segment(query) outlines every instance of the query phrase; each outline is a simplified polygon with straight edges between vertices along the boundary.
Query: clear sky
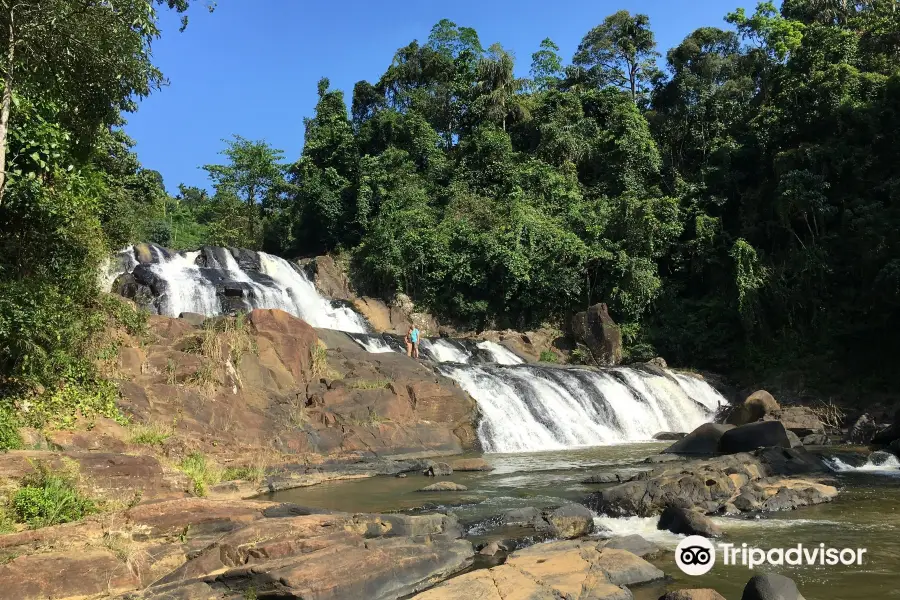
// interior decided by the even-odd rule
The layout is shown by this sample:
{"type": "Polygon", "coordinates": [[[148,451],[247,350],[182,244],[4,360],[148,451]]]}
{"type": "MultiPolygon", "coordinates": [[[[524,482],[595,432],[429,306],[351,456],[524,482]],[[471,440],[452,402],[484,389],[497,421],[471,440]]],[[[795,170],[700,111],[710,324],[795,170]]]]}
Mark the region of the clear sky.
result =
{"type": "Polygon", "coordinates": [[[299,157],[303,142],[303,117],[312,115],[316,101],[316,81],[326,75],[333,87],[344,90],[349,102],[354,82],[364,79],[375,82],[390,64],[395,50],[415,39],[426,40],[432,26],[443,17],[477,30],[484,48],[497,41],[516,55],[518,75],[527,75],[532,54],[544,37],[551,37],[560,47],[563,58],[569,61],[583,35],[608,15],[621,9],[648,14],[662,54],[699,26],[727,26],[723,16],[741,5],[750,10],[756,3],[745,0],[459,0],[444,2],[429,0],[362,1],[284,0],[218,0],[215,13],[193,9],[187,31],[179,34],[177,17],[164,10],[163,37],[153,45],[154,60],[171,83],[144,101],[136,114],[129,115],[126,130],[137,142],[136,150],[144,167],[161,171],[170,192],[175,192],[179,183],[208,187],[201,165],[218,162],[223,139],[238,134],[251,139],[264,139],[284,152],[289,162],[299,157]]]}

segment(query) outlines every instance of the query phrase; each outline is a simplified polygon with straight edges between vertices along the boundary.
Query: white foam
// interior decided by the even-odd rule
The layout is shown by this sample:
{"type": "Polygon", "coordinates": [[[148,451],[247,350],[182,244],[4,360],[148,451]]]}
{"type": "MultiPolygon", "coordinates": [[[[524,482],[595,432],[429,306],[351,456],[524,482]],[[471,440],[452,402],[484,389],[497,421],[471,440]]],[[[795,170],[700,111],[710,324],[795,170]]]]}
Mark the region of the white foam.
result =
{"type": "Polygon", "coordinates": [[[610,531],[606,535],[618,536],[639,535],[650,542],[666,549],[674,549],[685,536],[657,529],[658,517],[611,517],[603,515],[594,518],[594,522],[598,529],[610,531]]]}
{"type": "Polygon", "coordinates": [[[879,452],[878,455],[879,460],[873,461],[873,457],[876,453],[870,456],[865,464],[858,467],[854,467],[846,463],[838,457],[834,457],[829,459],[824,459],[825,464],[835,472],[846,473],[864,473],[900,477],[900,460],[895,456],[886,452],[879,452]]]}
{"type": "Polygon", "coordinates": [[[503,365],[508,365],[523,364],[525,361],[510,350],[495,342],[486,340],[477,343],[477,347],[488,352],[493,358],[492,362],[503,365]]]}
{"type": "Polygon", "coordinates": [[[451,342],[442,338],[438,338],[433,340],[422,338],[421,343],[422,348],[428,350],[437,361],[442,363],[447,362],[460,363],[464,364],[469,363],[470,357],[469,353],[451,342]]]}

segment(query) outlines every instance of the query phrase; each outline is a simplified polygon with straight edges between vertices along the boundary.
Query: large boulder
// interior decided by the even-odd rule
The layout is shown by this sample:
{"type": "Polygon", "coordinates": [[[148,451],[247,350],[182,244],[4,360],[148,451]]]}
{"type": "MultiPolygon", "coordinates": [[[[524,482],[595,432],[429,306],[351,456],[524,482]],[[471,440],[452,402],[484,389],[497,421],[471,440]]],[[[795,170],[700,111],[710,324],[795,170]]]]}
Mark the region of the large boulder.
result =
{"type": "Polygon", "coordinates": [[[640,557],[653,557],[662,552],[661,548],[650,542],[641,536],[636,534],[613,537],[601,543],[598,547],[613,549],[625,550],[640,557]]]}
{"type": "Polygon", "coordinates": [[[766,414],[762,420],[777,420],[781,422],[787,430],[792,432],[802,438],[809,435],[818,434],[823,434],[825,431],[825,426],[816,414],[810,408],[802,406],[791,406],[766,414]]]}
{"type": "Polygon", "coordinates": [[[726,431],[722,436],[719,442],[719,452],[726,454],[731,454],[751,451],[761,447],[769,447],[774,446],[786,448],[791,448],[791,443],[784,426],[780,421],[763,421],[744,425],[726,431]]]}
{"type": "Polygon", "coordinates": [[[329,255],[324,255],[298,261],[298,265],[304,270],[320,293],[330,298],[350,301],[354,299],[349,280],[342,267],[329,255]]]}
{"type": "MultiPolygon", "coordinates": [[[[285,365],[298,383],[307,381],[311,375],[311,355],[318,342],[315,330],[306,322],[284,311],[276,309],[256,309],[250,312],[249,319],[259,337],[268,340],[281,363],[285,365]]],[[[261,356],[264,348],[260,348],[261,356]]]]}
{"type": "Polygon", "coordinates": [[[599,364],[608,365],[615,365],[620,363],[622,359],[622,341],[620,328],[613,320],[609,314],[607,305],[603,303],[592,305],[587,311],[577,313],[573,316],[571,324],[572,332],[576,339],[587,346],[599,364]]]}
{"type": "Polygon", "coordinates": [[[675,534],[696,535],[707,537],[717,537],[722,534],[720,528],[707,517],[698,511],[671,505],[664,508],[656,527],[661,530],[667,530],[675,534]]]}
{"type": "Polygon", "coordinates": [[[859,417],[853,425],[849,428],[848,435],[848,441],[858,444],[867,444],[871,443],[878,432],[878,426],[874,418],[866,412],[859,417]]]}
{"type": "Polygon", "coordinates": [[[682,439],[678,441],[662,452],[668,454],[703,455],[712,455],[717,453],[719,448],[719,443],[724,433],[729,430],[734,428],[734,425],[724,424],[706,423],[701,425],[682,439]]]}
{"type": "Polygon", "coordinates": [[[758,390],[747,397],[742,404],[736,407],[729,416],[727,422],[736,426],[754,422],[762,419],[766,416],[776,412],[780,408],[774,397],[768,392],[764,390],[758,390]]]}
{"type": "Polygon", "coordinates": [[[482,458],[472,458],[468,459],[458,459],[451,462],[450,465],[453,471],[463,472],[484,471],[492,471],[494,468],[482,458]]]}
{"type": "Polygon", "coordinates": [[[803,596],[800,593],[794,581],[787,577],[776,574],[766,574],[764,575],[757,575],[750,579],[744,589],[740,600],[803,600],[803,596]]]}
{"type": "Polygon", "coordinates": [[[568,504],[550,512],[544,517],[551,527],[551,531],[554,537],[561,539],[573,539],[593,533],[595,528],[592,512],[581,504],[568,504]]]}

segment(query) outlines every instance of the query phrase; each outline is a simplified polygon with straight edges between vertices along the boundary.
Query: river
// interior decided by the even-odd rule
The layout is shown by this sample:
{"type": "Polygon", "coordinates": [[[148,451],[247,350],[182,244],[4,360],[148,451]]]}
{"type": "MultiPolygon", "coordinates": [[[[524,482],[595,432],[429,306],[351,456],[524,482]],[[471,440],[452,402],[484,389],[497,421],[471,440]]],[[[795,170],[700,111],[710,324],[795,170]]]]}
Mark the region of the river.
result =
{"type": "MultiPolygon", "coordinates": [[[[540,509],[578,500],[601,486],[579,483],[593,473],[624,468],[647,468],[642,459],[659,452],[666,444],[636,443],[551,452],[483,455],[495,470],[488,472],[457,472],[445,479],[467,486],[466,492],[425,493],[417,491],[434,480],[414,473],[405,478],[383,477],[329,483],[270,494],[268,499],[349,512],[438,511],[455,515],[469,530],[468,538],[477,544],[490,538],[478,527],[470,527],[509,509],[532,506],[540,509]]],[[[900,479],[900,469],[885,471],[850,470],[836,473],[841,491],[834,502],[789,512],[773,513],[750,519],[716,517],[724,532],[722,542],[767,549],[803,545],[807,547],[867,548],[862,566],[802,566],[766,567],[760,572],[779,572],[793,578],[807,600],[867,600],[900,596],[900,479]]],[[[636,600],[656,600],[665,589],[712,587],[728,598],[739,598],[745,582],[755,573],[744,566],[724,566],[720,559],[710,573],[697,577],[684,576],[675,565],[673,550],[682,537],[655,529],[655,520],[635,517],[614,519],[599,515],[594,522],[618,534],[638,533],[667,550],[652,561],[672,579],[666,584],[633,589],[636,600]]]]}

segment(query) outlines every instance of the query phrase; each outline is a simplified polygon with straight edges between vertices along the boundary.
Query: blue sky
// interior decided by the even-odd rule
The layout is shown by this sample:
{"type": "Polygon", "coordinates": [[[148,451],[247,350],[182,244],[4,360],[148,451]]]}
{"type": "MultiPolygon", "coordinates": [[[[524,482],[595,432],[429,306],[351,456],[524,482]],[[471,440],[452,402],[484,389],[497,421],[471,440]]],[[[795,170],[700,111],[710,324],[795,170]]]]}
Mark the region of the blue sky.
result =
{"type": "Polygon", "coordinates": [[[610,2],[599,0],[458,0],[451,2],[397,0],[390,2],[295,0],[218,0],[215,13],[193,9],[188,30],[179,34],[177,17],[163,14],[163,37],[153,45],[154,59],[171,83],[142,102],[138,112],[128,116],[127,132],[137,141],[136,150],[144,167],[161,171],[170,192],[175,192],[179,183],[208,187],[201,165],[220,161],[221,140],[235,134],[254,139],[264,139],[284,152],[290,162],[299,156],[303,143],[303,117],[312,115],[316,101],[316,82],[324,75],[349,98],[354,83],[362,78],[375,82],[391,62],[395,50],[415,39],[424,41],[435,23],[443,17],[476,29],[485,48],[495,41],[515,53],[519,75],[527,75],[531,55],[544,37],[551,37],[560,47],[562,56],[568,62],[584,34],[614,11],[622,9],[648,14],[662,54],[699,26],[725,26],[724,15],[741,5],[749,9],[756,3],[743,0],[633,0],[610,2]]]}

